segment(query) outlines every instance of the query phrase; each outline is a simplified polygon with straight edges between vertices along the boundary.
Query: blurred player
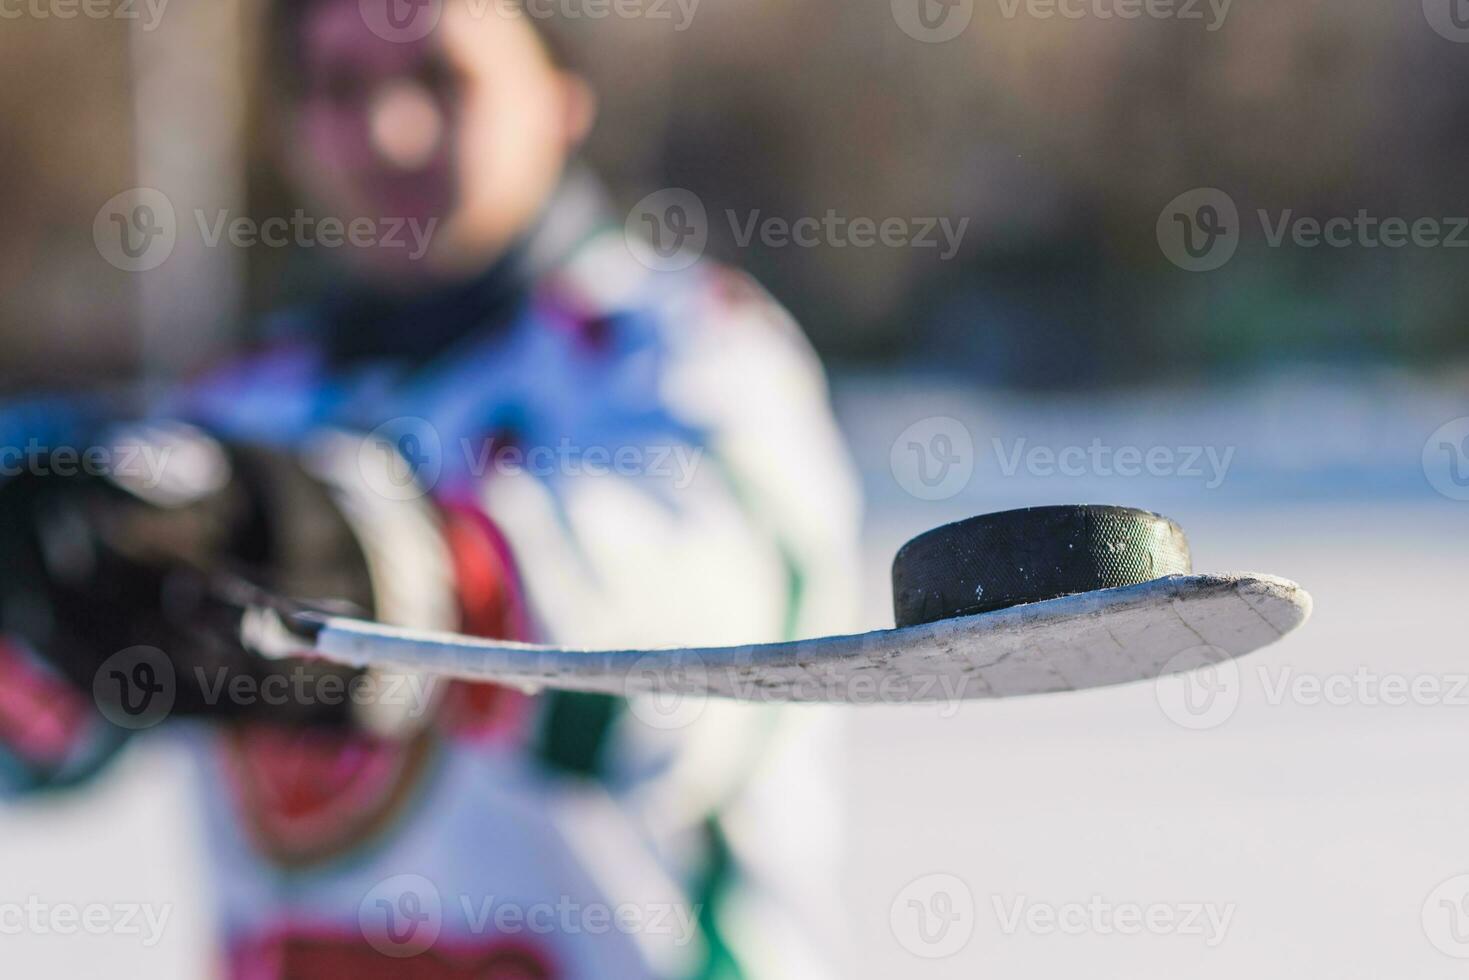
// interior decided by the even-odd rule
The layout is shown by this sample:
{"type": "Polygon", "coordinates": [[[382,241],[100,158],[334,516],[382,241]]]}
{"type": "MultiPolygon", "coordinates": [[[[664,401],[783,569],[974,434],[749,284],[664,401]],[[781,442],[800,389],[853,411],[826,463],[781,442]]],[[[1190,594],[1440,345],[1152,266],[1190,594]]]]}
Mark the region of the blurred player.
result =
{"type": "MultiPolygon", "coordinates": [[[[0,784],[13,794],[74,785],[98,771],[136,731],[160,721],[192,735],[219,907],[222,973],[234,978],[824,976],[837,841],[822,713],[658,700],[645,703],[348,673],[302,661],[262,662],[229,641],[216,587],[254,583],[297,596],[348,602],[385,622],[591,647],[739,643],[839,631],[848,625],[858,504],[817,363],[792,322],[751,280],[705,261],[671,274],[640,265],[575,153],[596,115],[593,92],[549,46],[539,23],[505,4],[447,0],[434,30],[412,40],[383,29],[359,0],[278,2],[271,20],[282,166],[318,215],[366,222],[379,233],[347,250],[339,278],[319,304],[272,318],[265,347],[178,390],[138,419],[89,397],[33,402],[0,415],[5,444],[37,446],[22,474],[1,482],[0,784]],[[90,447],[112,465],[65,475],[60,448],[90,447]],[[388,227],[432,229],[420,247],[388,227]]],[[[387,0],[390,27],[423,7],[387,0]]]]}

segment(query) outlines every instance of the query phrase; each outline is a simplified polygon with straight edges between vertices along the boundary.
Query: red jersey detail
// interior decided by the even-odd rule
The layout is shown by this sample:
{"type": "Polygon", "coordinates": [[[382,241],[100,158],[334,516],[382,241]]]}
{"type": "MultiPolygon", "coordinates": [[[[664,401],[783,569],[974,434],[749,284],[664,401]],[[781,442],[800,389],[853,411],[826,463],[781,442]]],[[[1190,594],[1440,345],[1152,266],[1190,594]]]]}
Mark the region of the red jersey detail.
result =
{"type": "Polygon", "coordinates": [[[229,974],[233,980],[320,980],[339,977],[351,980],[557,980],[565,974],[553,968],[550,953],[526,942],[498,937],[480,942],[437,940],[431,949],[408,957],[392,957],[374,949],[358,936],[295,931],[253,945],[236,948],[231,958],[229,974]]]}
{"type": "MultiPolygon", "coordinates": [[[[472,505],[449,503],[443,506],[445,537],[459,590],[462,633],[485,637],[526,641],[530,632],[523,595],[507,543],[489,518],[472,505]]],[[[440,715],[446,727],[457,736],[490,739],[514,737],[523,732],[529,715],[529,699],[519,691],[497,685],[455,682],[451,685],[440,715]]]]}
{"type": "Polygon", "coordinates": [[[85,733],[88,702],[68,684],[31,662],[22,649],[0,639],[0,676],[5,680],[0,686],[0,741],[28,763],[45,766],[55,766],[63,763],[85,733]]]}

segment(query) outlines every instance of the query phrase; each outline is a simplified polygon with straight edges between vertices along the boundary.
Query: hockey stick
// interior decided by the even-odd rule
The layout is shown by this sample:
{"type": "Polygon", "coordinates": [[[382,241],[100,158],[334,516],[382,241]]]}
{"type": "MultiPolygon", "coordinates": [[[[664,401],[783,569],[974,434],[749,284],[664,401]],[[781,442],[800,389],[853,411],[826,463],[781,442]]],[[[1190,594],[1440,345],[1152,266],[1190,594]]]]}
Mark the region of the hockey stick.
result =
{"type": "Polygon", "coordinates": [[[1239,656],[1271,643],[1304,622],[1310,611],[1310,597],[1294,583],[1265,575],[1170,576],[1133,586],[1107,589],[907,627],[809,640],[730,647],[641,650],[576,650],[394,628],[354,619],[255,604],[241,618],[245,645],[269,657],[312,655],[344,665],[413,672],[534,689],[548,688],[620,695],[653,694],[706,695],[774,702],[892,703],[1001,697],[1082,689],[1150,678],[1239,656]]]}
{"type": "Polygon", "coordinates": [[[314,656],[347,666],[412,672],[534,689],[548,688],[629,696],[640,694],[708,695],[767,702],[888,703],[991,698],[1084,689],[1146,679],[1239,657],[1275,641],[1303,623],[1311,610],[1311,597],[1293,582],[1263,574],[1193,575],[1182,529],[1162,516],[1115,506],[1042,507],[974,518],[920,535],[900,550],[893,567],[898,627],[859,634],[728,647],[580,650],[395,628],[280,599],[238,582],[225,599],[241,610],[241,640],[264,657],[314,656]]]}

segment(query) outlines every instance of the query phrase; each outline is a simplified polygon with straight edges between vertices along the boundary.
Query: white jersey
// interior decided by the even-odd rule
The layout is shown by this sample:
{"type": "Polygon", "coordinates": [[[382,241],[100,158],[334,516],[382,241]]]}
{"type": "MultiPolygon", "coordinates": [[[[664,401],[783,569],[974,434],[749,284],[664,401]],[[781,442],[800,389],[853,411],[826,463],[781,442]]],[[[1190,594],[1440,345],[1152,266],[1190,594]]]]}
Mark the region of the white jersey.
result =
{"type": "MultiPolygon", "coordinates": [[[[704,262],[680,273],[654,273],[634,261],[619,233],[588,239],[542,278],[510,318],[418,362],[376,359],[341,365],[303,334],[216,373],[178,400],[177,412],[225,437],[319,450],[333,439],[390,445],[411,462],[414,480],[384,483],[365,521],[404,521],[406,547],[369,557],[383,621],[593,647],[738,644],[841,632],[852,626],[859,503],[817,362],[788,316],[747,278],[704,262]]],[[[832,710],[554,695],[381,677],[396,713],[371,734],[306,733],[256,726],[230,733],[192,722],[227,975],[242,980],[303,976],[481,977],[824,976],[833,949],[840,814],[834,791],[832,710]]],[[[0,734],[26,725],[0,706],[0,734]]]]}

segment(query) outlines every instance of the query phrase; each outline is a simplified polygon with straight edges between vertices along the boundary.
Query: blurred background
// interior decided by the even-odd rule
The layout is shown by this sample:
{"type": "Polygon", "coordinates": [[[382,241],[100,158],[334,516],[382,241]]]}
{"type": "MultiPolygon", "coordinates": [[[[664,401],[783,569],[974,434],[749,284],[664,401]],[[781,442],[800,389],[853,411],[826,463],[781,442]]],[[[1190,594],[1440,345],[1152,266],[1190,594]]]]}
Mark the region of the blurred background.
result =
{"type": "MultiPolygon", "coordinates": [[[[1080,17],[1028,15],[1025,4],[962,0],[950,20],[970,17],[956,38],[928,44],[904,31],[889,4],[803,0],[647,1],[648,16],[556,21],[597,84],[604,106],[589,154],[625,205],[663,186],[692,189],[712,214],[710,250],[749,269],[792,309],[832,365],[941,367],[985,384],[1050,389],[1224,378],[1297,364],[1438,366],[1465,353],[1463,249],[1270,248],[1254,212],[1449,218],[1469,211],[1462,171],[1469,134],[1469,58],[1419,11],[1360,1],[1215,4],[1176,0],[1174,18],[1095,16],[1088,0],[1080,17]],[[793,219],[810,215],[969,219],[957,254],[941,260],[945,248],[740,246],[723,214],[793,219]],[[1159,249],[1154,225],[1168,201],[1198,186],[1223,189],[1248,219],[1240,251],[1209,276],[1181,275],[1159,249]]],[[[273,249],[185,251],[154,284],[100,262],[90,234],[99,206],[138,184],[163,188],[179,208],[266,215],[290,213],[255,153],[261,121],[253,110],[255,3],[221,0],[207,5],[134,5],[138,18],[4,18],[0,44],[7,80],[0,98],[6,137],[0,172],[9,218],[0,237],[0,333],[7,347],[7,382],[30,375],[137,371],[142,356],[187,362],[210,353],[197,339],[201,320],[226,339],[303,289],[310,257],[273,249]],[[195,343],[144,345],[143,336],[187,322],[195,343]]]]}
{"type": "MultiPolygon", "coordinates": [[[[1453,776],[1465,733],[1469,647],[1461,618],[1469,508],[1469,190],[1469,13],[1460,0],[1129,4],[958,0],[924,20],[908,0],[712,0],[649,4],[667,14],[560,22],[603,98],[589,154],[624,211],[664,187],[691,190],[708,212],[709,253],[749,270],[795,313],[831,371],[835,398],[868,492],[865,605],[870,626],[890,625],[886,564],[906,537],[947,520],[1013,506],[1095,500],[1165,511],[1188,529],[1201,571],[1261,569],[1301,581],[1318,608],[1304,632],[1242,664],[1229,715],[1193,729],[1162,712],[1153,685],[1008,703],[853,709],[848,716],[849,906],[852,976],[1459,977],[1469,917],[1439,910],[1436,888],[1469,870],[1469,788],[1453,776]],[[1096,898],[1112,903],[1214,903],[1235,908],[1225,939],[1003,928],[1015,901],[1054,906],[1096,898]],[[828,215],[933,226],[937,248],[824,239],[809,248],[738,233],[748,222],[828,215]],[[958,949],[917,942],[901,920],[906,890],[936,873],[960,880],[958,949]],[[1030,452],[1092,448],[1171,451],[1169,466],[1056,468],[1030,452]],[[1280,691],[1295,678],[1358,678],[1340,702],[1280,691]],[[1326,245],[1307,223],[1365,214],[1377,225],[1326,245]],[[1435,223],[1437,240],[1384,245],[1386,220],[1435,223]],[[1388,704],[1383,678],[1434,679],[1441,693],[1388,704]]],[[[259,314],[306,295],[320,276],[321,250],[206,248],[185,213],[288,214],[293,207],[262,155],[253,2],[136,4],[137,18],[4,15],[0,22],[0,200],[0,383],[6,390],[177,375],[248,339],[259,314]],[[180,211],[179,244],[164,267],[135,275],[105,262],[92,235],[106,201],[138,185],[163,189],[180,211]]],[[[0,887],[7,895],[140,896],[176,905],[164,945],[146,951],[117,938],[0,937],[0,956],[26,976],[198,976],[209,950],[206,889],[174,843],[194,833],[170,748],[136,754],[84,799],[31,803],[0,815],[0,887]]]]}

